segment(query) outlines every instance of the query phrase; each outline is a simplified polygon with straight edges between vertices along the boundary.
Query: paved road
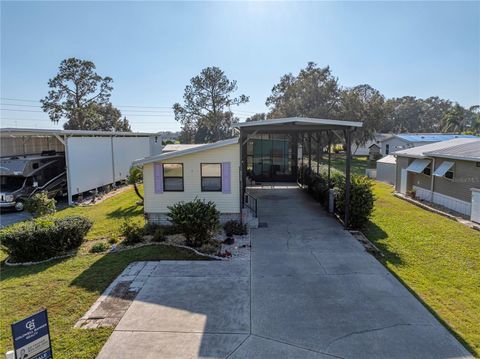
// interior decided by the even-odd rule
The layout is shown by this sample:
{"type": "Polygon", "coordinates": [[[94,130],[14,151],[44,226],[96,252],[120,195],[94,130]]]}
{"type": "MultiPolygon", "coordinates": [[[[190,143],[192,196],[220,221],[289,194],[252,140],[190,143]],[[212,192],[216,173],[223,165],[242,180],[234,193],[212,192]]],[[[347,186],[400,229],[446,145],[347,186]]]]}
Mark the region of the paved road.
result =
{"type": "Polygon", "coordinates": [[[377,261],[363,250],[362,246],[321,210],[316,203],[296,189],[258,190],[260,222],[266,222],[269,227],[252,230],[252,261],[210,262],[191,262],[161,261],[143,277],[144,285],[100,353],[98,358],[231,358],[235,359],[272,358],[331,358],[437,358],[471,358],[469,354],[439,322],[377,261]]]}

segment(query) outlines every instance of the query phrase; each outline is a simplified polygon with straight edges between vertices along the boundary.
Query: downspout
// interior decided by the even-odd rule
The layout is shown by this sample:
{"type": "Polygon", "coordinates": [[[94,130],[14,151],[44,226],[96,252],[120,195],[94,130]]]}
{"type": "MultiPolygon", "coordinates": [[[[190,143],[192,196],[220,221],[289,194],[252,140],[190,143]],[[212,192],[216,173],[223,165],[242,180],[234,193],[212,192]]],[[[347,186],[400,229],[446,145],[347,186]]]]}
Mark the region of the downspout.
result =
{"type": "Polygon", "coordinates": [[[430,202],[433,203],[434,197],[434,184],[435,178],[434,174],[435,170],[435,158],[432,158],[431,176],[431,185],[430,192],[431,190],[430,202]]]}

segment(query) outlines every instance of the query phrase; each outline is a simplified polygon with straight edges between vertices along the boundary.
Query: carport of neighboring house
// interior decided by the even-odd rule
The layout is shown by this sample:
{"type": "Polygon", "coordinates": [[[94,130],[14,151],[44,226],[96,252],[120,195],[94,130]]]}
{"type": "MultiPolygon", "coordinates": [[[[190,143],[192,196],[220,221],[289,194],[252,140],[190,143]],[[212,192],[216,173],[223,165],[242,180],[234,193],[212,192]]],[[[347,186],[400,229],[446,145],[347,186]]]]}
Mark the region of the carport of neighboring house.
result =
{"type": "Polygon", "coordinates": [[[65,170],[62,174],[67,177],[67,185],[68,203],[72,204],[72,196],[118,182],[126,179],[133,160],[161,152],[161,137],[153,133],[120,132],[102,131],[64,130],[15,128],[1,128],[0,132],[1,138],[1,158],[16,156],[20,157],[52,151],[65,154],[65,170]]]}
{"type": "Polygon", "coordinates": [[[362,126],[362,122],[313,118],[294,117],[247,122],[238,124],[240,135],[241,191],[241,207],[248,206],[248,181],[262,182],[297,182],[299,168],[306,166],[311,173],[319,170],[319,159],[324,155],[323,150],[327,147],[328,167],[327,180],[330,184],[331,164],[331,145],[340,139],[346,143],[346,161],[345,172],[346,178],[345,225],[348,226],[350,213],[349,213],[351,150],[352,132],[362,126]]]}

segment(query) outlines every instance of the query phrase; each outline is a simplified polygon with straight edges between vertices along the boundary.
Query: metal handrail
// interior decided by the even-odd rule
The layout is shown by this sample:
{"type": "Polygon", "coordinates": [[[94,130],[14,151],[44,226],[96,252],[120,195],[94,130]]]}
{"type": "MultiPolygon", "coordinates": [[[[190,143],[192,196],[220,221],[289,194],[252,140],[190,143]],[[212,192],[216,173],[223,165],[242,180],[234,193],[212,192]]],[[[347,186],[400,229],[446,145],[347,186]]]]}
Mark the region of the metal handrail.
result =
{"type": "Polygon", "coordinates": [[[249,208],[254,214],[254,218],[257,218],[258,200],[258,199],[249,193],[246,192],[245,195],[244,202],[245,206],[249,208]]]}

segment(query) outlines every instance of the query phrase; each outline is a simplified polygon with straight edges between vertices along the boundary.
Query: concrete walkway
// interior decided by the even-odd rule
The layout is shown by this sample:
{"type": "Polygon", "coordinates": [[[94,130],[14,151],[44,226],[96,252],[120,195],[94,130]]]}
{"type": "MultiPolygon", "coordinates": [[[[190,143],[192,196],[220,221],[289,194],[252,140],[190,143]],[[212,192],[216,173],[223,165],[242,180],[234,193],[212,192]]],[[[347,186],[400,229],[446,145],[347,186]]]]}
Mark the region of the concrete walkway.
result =
{"type": "Polygon", "coordinates": [[[323,212],[316,203],[300,190],[292,189],[254,190],[259,199],[259,220],[267,226],[252,231],[252,245],[251,260],[223,262],[187,262],[167,261],[157,262],[145,279],[145,284],[100,353],[98,358],[231,358],[235,359],[298,358],[472,358],[454,338],[386,269],[364,250],[362,246],[334,220],[323,212]]]}

